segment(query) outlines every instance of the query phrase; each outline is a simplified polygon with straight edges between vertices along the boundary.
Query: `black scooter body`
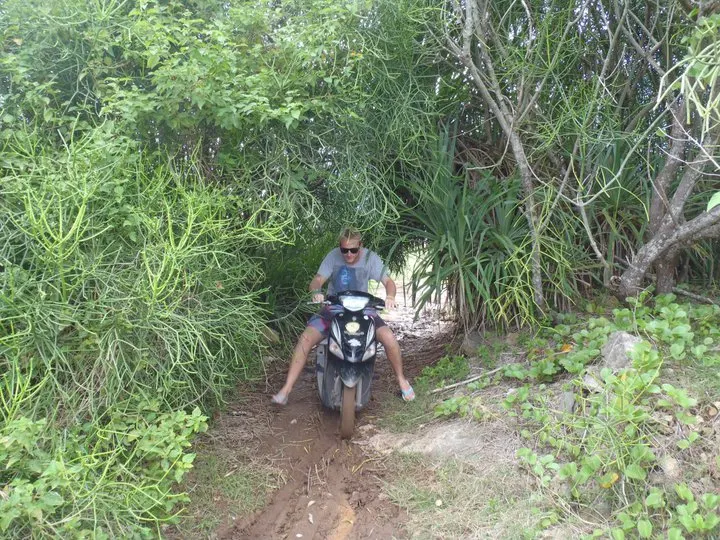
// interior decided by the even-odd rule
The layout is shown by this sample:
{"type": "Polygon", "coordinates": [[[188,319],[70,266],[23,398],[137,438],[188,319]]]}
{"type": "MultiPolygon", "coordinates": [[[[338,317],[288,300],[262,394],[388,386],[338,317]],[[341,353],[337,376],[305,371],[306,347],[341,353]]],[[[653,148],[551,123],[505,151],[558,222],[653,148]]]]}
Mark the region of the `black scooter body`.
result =
{"type": "MultiPolygon", "coordinates": [[[[356,387],[355,402],[355,409],[360,410],[370,401],[371,387],[377,351],[374,320],[364,310],[352,311],[343,307],[343,310],[335,314],[332,319],[328,338],[318,345],[316,353],[316,372],[320,397],[324,406],[334,410],[341,410],[343,386],[350,388],[356,387]],[[343,356],[332,352],[331,344],[334,340],[343,356]],[[372,348],[372,353],[362,360],[368,348],[372,348]],[[336,339],[339,334],[341,340],[336,339]]],[[[343,296],[359,296],[369,298],[368,308],[385,307],[382,300],[367,293],[356,291],[344,291],[328,298],[329,304],[340,307],[343,296]]]]}

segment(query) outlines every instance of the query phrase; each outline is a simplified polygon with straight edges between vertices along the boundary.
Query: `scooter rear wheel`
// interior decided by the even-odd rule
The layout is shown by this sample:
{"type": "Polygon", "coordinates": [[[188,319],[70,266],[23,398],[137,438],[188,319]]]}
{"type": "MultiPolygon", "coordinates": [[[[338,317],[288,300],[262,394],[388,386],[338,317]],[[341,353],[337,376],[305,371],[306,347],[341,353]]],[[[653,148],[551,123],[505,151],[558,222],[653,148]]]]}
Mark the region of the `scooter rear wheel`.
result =
{"type": "Polygon", "coordinates": [[[342,397],[341,414],[340,434],[342,439],[351,439],[354,430],[355,420],[356,387],[350,387],[343,385],[342,397]]]}

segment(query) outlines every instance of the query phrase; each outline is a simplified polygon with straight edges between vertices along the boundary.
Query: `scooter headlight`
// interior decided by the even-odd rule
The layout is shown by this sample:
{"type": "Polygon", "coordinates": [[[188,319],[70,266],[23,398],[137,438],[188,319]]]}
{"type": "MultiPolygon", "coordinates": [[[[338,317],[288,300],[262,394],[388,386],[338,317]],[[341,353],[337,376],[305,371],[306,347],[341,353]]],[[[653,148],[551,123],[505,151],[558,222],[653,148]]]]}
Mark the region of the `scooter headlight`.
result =
{"type": "Polygon", "coordinates": [[[362,361],[368,360],[370,358],[376,353],[376,344],[374,343],[367,347],[363,356],[362,361]]]}
{"type": "Polygon", "coordinates": [[[372,346],[374,346],[375,338],[375,326],[373,322],[371,321],[368,327],[367,333],[366,336],[366,344],[365,344],[368,349],[372,346]]]}
{"type": "Polygon", "coordinates": [[[329,347],[330,352],[337,357],[342,358],[344,356],[337,342],[333,340],[330,340],[329,347]]]}

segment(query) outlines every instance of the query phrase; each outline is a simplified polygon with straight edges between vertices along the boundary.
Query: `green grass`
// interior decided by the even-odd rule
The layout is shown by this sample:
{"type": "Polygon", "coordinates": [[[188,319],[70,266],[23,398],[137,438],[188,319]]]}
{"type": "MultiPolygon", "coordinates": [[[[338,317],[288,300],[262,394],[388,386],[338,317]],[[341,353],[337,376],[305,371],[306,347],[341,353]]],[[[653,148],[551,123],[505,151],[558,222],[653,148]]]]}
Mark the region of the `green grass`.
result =
{"type": "Polygon", "coordinates": [[[187,490],[191,502],[177,527],[178,533],[184,538],[195,538],[212,534],[222,523],[242,519],[266,504],[270,492],[277,488],[279,480],[278,474],[269,467],[242,459],[238,460],[236,452],[231,454],[226,450],[216,451],[206,447],[197,458],[193,470],[183,488],[187,490]]]}
{"type": "Polygon", "coordinates": [[[409,518],[405,528],[409,538],[533,538],[541,524],[548,524],[556,519],[544,496],[535,490],[525,477],[512,467],[502,466],[480,470],[471,465],[453,459],[439,461],[415,454],[394,454],[388,464],[394,475],[393,480],[385,485],[385,491],[393,502],[406,510],[409,518]]]}
{"type": "Polygon", "coordinates": [[[430,420],[434,417],[434,405],[438,400],[438,396],[430,393],[433,389],[462,380],[468,375],[470,369],[467,359],[462,356],[445,356],[433,365],[425,367],[420,376],[412,383],[416,394],[416,399],[411,402],[405,402],[400,407],[394,399],[385,403],[379,422],[380,427],[395,432],[411,431],[421,424],[430,420]]]}
{"type": "Polygon", "coordinates": [[[379,427],[395,433],[408,432],[416,429],[418,425],[428,421],[433,418],[433,406],[435,399],[425,391],[419,389],[418,385],[414,384],[416,399],[411,402],[399,403],[397,399],[386,400],[383,405],[378,422],[379,427]]]}

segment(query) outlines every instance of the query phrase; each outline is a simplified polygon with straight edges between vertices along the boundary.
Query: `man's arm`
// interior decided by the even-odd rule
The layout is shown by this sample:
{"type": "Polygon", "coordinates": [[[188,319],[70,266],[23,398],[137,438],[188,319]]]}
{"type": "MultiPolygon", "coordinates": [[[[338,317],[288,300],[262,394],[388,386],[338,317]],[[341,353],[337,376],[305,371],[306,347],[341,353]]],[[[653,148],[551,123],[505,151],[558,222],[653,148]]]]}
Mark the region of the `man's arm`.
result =
{"type": "Polygon", "coordinates": [[[386,294],[385,304],[386,308],[390,309],[394,309],[396,306],[395,298],[396,296],[396,285],[392,279],[386,275],[381,279],[381,282],[385,288],[386,294]]]}
{"type": "Polygon", "coordinates": [[[310,281],[309,289],[311,293],[313,302],[321,302],[324,300],[324,296],[322,292],[322,287],[328,278],[320,274],[316,274],[314,278],[310,281]]]}

